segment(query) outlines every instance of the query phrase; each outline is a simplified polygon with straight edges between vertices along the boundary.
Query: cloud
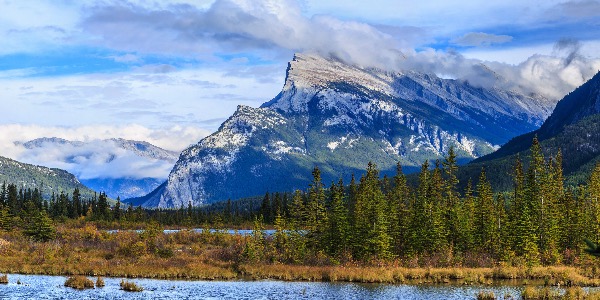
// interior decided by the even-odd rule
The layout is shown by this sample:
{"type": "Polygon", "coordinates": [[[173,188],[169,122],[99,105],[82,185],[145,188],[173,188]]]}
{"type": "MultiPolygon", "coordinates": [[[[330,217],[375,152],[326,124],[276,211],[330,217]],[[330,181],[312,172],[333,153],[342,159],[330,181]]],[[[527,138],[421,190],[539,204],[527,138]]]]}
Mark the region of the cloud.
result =
{"type": "Polygon", "coordinates": [[[168,9],[156,10],[130,4],[91,7],[82,23],[83,29],[91,34],[95,43],[126,51],[143,51],[151,53],[171,53],[199,57],[210,56],[221,51],[231,53],[240,53],[246,51],[283,51],[287,52],[312,51],[327,56],[331,55],[363,65],[384,67],[400,58],[401,54],[396,45],[396,41],[389,35],[367,24],[353,21],[343,21],[330,16],[319,15],[308,18],[303,15],[298,2],[289,0],[269,0],[265,1],[237,0],[221,0],[215,2],[207,9],[199,9],[190,5],[172,6],[168,9]],[[378,53],[377,58],[373,57],[372,53],[378,53]]]}
{"type": "Polygon", "coordinates": [[[165,179],[173,166],[174,162],[141,157],[130,151],[117,147],[113,141],[105,141],[105,139],[118,138],[141,141],[146,141],[161,148],[178,152],[195,143],[210,133],[202,128],[176,126],[160,129],[153,129],[135,124],[120,126],[94,125],[78,127],[47,127],[36,125],[27,125],[11,124],[9,125],[0,125],[0,132],[10,132],[10,135],[0,135],[0,155],[23,162],[68,170],[82,179],[99,178],[154,178],[165,179]],[[56,137],[71,141],[77,141],[82,143],[71,144],[41,143],[38,148],[28,149],[21,144],[41,137],[56,137]]]}
{"type": "MultiPolygon", "coordinates": [[[[573,20],[592,19],[600,16],[600,1],[594,0],[584,0],[582,1],[578,0],[576,1],[568,1],[560,3],[551,9],[549,15],[552,17],[557,19],[562,18],[563,20],[566,18],[573,20]]],[[[596,24],[600,21],[595,20],[596,24]]]]}
{"type": "MultiPolygon", "coordinates": [[[[204,57],[220,52],[231,53],[253,52],[263,56],[269,53],[286,53],[291,58],[291,52],[309,52],[335,58],[364,67],[374,67],[392,71],[413,70],[438,74],[466,81],[478,86],[502,88],[540,94],[557,100],[597,72],[598,60],[584,57],[577,51],[569,51],[558,43],[560,50],[550,55],[534,55],[516,65],[470,59],[453,50],[443,51],[421,47],[418,51],[408,46],[416,40],[415,35],[432,34],[432,28],[409,26],[372,25],[362,22],[342,20],[327,14],[317,14],[310,17],[303,13],[304,8],[297,1],[283,0],[252,1],[248,0],[217,0],[207,8],[198,8],[191,5],[168,6],[158,9],[143,7],[133,4],[119,4],[90,8],[89,13],[82,23],[85,31],[90,33],[103,45],[126,51],[136,49],[153,53],[172,53],[204,57]],[[162,42],[150,43],[151,39],[162,42]]],[[[466,47],[479,47],[513,43],[513,35],[498,35],[481,32],[469,32],[450,41],[454,44],[466,47]]],[[[511,21],[529,28],[543,28],[548,24],[534,25],[541,18],[533,12],[528,12],[511,21]]],[[[498,11],[503,14],[510,11],[510,5],[500,6],[489,5],[482,8],[482,12],[498,11]]],[[[246,76],[244,67],[236,67],[226,73],[242,77],[246,76]]],[[[534,11],[544,11],[555,8],[557,4],[549,3],[534,11]]],[[[493,19],[491,23],[504,24],[509,22],[493,19]]],[[[261,70],[253,66],[251,72],[260,74],[261,70]]],[[[588,9],[593,3],[578,3],[588,9]]],[[[584,12],[570,12],[572,16],[584,12]]]]}
{"type": "Polygon", "coordinates": [[[561,49],[553,55],[533,55],[524,61],[516,65],[504,63],[467,58],[458,52],[452,51],[438,51],[431,49],[418,52],[407,53],[407,60],[402,63],[401,68],[438,74],[457,79],[467,81],[476,86],[491,87],[520,91],[527,94],[533,93],[557,100],[588,80],[600,70],[600,58],[593,59],[578,54],[577,43],[557,42],[556,49],[561,49]]]}
{"type": "Polygon", "coordinates": [[[147,178],[166,179],[175,162],[170,161],[141,157],[131,151],[120,148],[114,141],[106,140],[93,140],[83,143],[56,143],[44,141],[29,149],[23,149],[17,160],[29,163],[64,169],[74,174],[80,179],[109,178],[130,178],[134,179],[147,178]]]}
{"type": "Polygon", "coordinates": [[[196,143],[202,138],[210,133],[208,130],[191,126],[174,126],[165,128],[153,129],[137,124],[122,125],[118,126],[108,125],[90,125],[75,127],[47,126],[35,125],[10,124],[0,125],[0,132],[10,132],[10,134],[0,135],[0,155],[12,158],[18,158],[22,151],[21,147],[15,147],[14,142],[19,142],[23,143],[35,139],[45,137],[56,137],[71,141],[77,141],[86,142],[114,138],[120,138],[139,141],[146,141],[156,146],[173,151],[181,151],[190,145],[196,143]]]}
{"type": "Polygon", "coordinates": [[[489,46],[493,44],[501,44],[506,43],[512,41],[513,37],[508,35],[497,35],[480,32],[470,32],[458,38],[451,40],[451,43],[455,44],[459,46],[476,47],[485,46],[489,46]]]}

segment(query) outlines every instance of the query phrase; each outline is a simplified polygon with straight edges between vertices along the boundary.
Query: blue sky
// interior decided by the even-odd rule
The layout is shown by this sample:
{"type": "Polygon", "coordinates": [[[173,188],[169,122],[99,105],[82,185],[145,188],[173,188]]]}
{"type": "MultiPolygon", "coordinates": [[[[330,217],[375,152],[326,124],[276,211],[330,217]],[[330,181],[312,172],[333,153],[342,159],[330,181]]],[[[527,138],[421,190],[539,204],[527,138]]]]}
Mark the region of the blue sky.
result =
{"type": "MultiPolygon", "coordinates": [[[[172,150],[180,150],[211,132],[241,104],[256,106],[273,98],[283,86],[286,65],[295,52],[333,53],[351,63],[396,70],[413,69],[470,81],[469,67],[482,62],[519,85],[552,98],[560,98],[600,69],[600,1],[591,0],[577,1],[391,1],[278,0],[158,1],[145,0],[127,1],[48,1],[0,0],[0,101],[4,115],[0,120],[0,130],[13,132],[0,137],[0,142],[22,140],[51,135],[72,139],[117,137],[143,139],[172,150]],[[405,61],[397,59],[400,52],[409,58],[405,61]]],[[[17,156],[15,149],[0,149],[0,155],[17,156]]]]}

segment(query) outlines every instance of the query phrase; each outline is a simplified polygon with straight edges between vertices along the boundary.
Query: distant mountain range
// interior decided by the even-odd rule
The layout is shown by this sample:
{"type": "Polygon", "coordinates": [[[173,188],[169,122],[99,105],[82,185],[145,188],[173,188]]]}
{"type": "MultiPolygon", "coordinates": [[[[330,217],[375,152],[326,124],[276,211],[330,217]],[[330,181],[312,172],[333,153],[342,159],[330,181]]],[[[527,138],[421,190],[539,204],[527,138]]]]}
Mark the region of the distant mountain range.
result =
{"type": "Polygon", "coordinates": [[[53,137],[51,138],[40,138],[20,144],[27,150],[21,156],[28,161],[35,161],[40,163],[59,166],[75,174],[82,183],[94,190],[106,192],[108,196],[114,199],[118,197],[127,198],[145,195],[165,181],[168,171],[174,165],[179,153],[162,149],[147,142],[118,139],[95,140],[83,142],[79,141],[71,141],[53,137]]]}
{"type": "Polygon", "coordinates": [[[600,162],[600,72],[592,78],[559,101],[554,111],[539,129],[513,138],[494,153],[484,156],[461,168],[460,172],[463,179],[476,177],[482,166],[495,171],[489,176],[498,176],[490,179],[495,185],[497,189],[508,190],[512,185],[511,177],[506,175],[511,174],[517,156],[525,159],[530,155],[528,151],[533,139],[537,135],[546,156],[555,156],[560,149],[562,154],[564,174],[568,177],[568,182],[574,184],[582,183],[586,180],[595,164],[600,162]]]}
{"type": "MultiPolygon", "coordinates": [[[[136,203],[148,207],[181,207],[189,204],[200,205],[230,198],[235,199],[263,194],[267,191],[286,191],[306,187],[313,167],[320,166],[326,184],[342,176],[347,182],[352,173],[360,173],[369,161],[375,162],[383,172],[391,172],[398,161],[410,172],[417,169],[425,159],[441,159],[451,146],[455,147],[460,162],[464,163],[490,153],[515,136],[537,129],[551,112],[557,102],[537,95],[525,95],[515,91],[477,87],[463,81],[440,78],[432,74],[424,74],[411,71],[396,73],[345,64],[339,60],[298,53],[289,64],[283,89],[274,99],[257,108],[242,106],[214,133],[184,151],[172,170],[166,183],[147,196],[136,199],[136,203]]],[[[492,72],[482,64],[480,72],[492,72]]]]}
{"type": "Polygon", "coordinates": [[[42,191],[43,196],[47,199],[51,198],[52,193],[59,195],[61,191],[71,195],[75,188],[79,188],[81,195],[87,198],[94,195],[94,191],[85,186],[72,174],[66,171],[60,169],[50,168],[23,163],[4,157],[0,157],[0,184],[15,184],[18,188],[33,189],[37,188],[42,191]]]}

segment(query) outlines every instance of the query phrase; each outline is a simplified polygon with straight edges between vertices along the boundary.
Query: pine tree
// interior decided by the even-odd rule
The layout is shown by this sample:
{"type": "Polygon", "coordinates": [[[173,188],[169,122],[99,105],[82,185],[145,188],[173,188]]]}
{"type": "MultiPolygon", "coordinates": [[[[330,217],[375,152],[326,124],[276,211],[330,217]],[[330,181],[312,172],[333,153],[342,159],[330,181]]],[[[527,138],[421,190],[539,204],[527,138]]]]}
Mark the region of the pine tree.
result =
{"type": "Polygon", "coordinates": [[[459,233],[459,213],[460,209],[459,196],[457,189],[459,182],[457,176],[458,168],[455,151],[453,145],[448,149],[448,153],[443,163],[443,166],[446,179],[444,188],[445,196],[445,227],[448,233],[448,242],[450,245],[454,245],[458,243],[460,238],[459,233]]]}
{"type": "Polygon", "coordinates": [[[267,223],[271,223],[272,209],[271,201],[269,192],[266,192],[261,205],[261,213],[263,220],[267,223]]]}
{"type": "Polygon", "coordinates": [[[340,179],[337,185],[333,184],[330,189],[330,198],[331,196],[327,228],[328,228],[327,245],[328,252],[330,255],[335,257],[348,250],[349,242],[349,232],[348,213],[344,199],[344,187],[342,179],[340,179]]]}
{"type": "Polygon", "coordinates": [[[108,202],[108,198],[106,194],[107,193],[101,192],[98,198],[98,202],[97,207],[98,212],[96,215],[97,218],[101,220],[108,220],[110,216],[110,208],[108,202]]]}
{"type": "Polygon", "coordinates": [[[117,197],[117,202],[114,207],[113,213],[114,217],[113,215],[114,220],[119,221],[121,218],[122,213],[121,208],[121,204],[120,197],[117,197]]]}
{"type": "Polygon", "coordinates": [[[51,240],[55,238],[56,234],[56,230],[53,225],[51,220],[48,216],[45,211],[41,210],[32,219],[29,224],[29,225],[25,231],[25,234],[33,238],[34,240],[43,242],[51,240]]]}
{"type": "Polygon", "coordinates": [[[430,187],[431,181],[428,161],[426,160],[422,166],[419,175],[419,183],[417,190],[414,205],[413,203],[410,225],[408,229],[409,248],[407,249],[407,253],[410,254],[423,253],[428,246],[430,233],[429,230],[431,226],[426,225],[431,222],[430,217],[431,210],[430,197],[429,193],[431,189],[430,187]]]}
{"type": "Polygon", "coordinates": [[[2,206],[0,206],[0,229],[8,231],[9,231],[13,228],[12,220],[8,207],[2,206]]]}
{"type": "Polygon", "coordinates": [[[457,229],[457,233],[458,237],[457,239],[458,243],[457,245],[460,250],[464,252],[469,251],[474,249],[475,241],[475,229],[474,225],[475,215],[475,198],[473,195],[472,182],[469,178],[467,185],[459,212],[459,225],[457,229]]]}
{"type": "Polygon", "coordinates": [[[79,217],[79,216],[83,215],[83,209],[81,201],[81,197],[80,193],[79,188],[75,188],[73,192],[72,201],[72,205],[73,209],[70,212],[70,218],[74,219],[79,217]]]}
{"type": "Polygon", "coordinates": [[[393,186],[390,192],[387,196],[389,205],[389,214],[390,218],[389,234],[393,241],[393,246],[395,254],[400,254],[405,250],[408,236],[408,229],[410,225],[410,202],[411,196],[409,188],[406,181],[406,177],[403,173],[401,163],[397,163],[395,176],[393,178],[393,186]]]}
{"type": "Polygon", "coordinates": [[[299,229],[303,226],[306,219],[306,210],[303,197],[302,192],[297,189],[294,193],[290,207],[290,222],[288,222],[291,228],[295,229],[299,229]]]}
{"type": "Polygon", "coordinates": [[[439,160],[435,162],[435,167],[432,173],[431,179],[430,190],[428,194],[430,197],[430,201],[428,202],[429,216],[429,233],[427,242],[432,249],[440,249],[447,246],[448,232],[445,226],[447,223],[447,207],[448,203],[444,200],[444,190],[446,185],[442,177],[442,172],[439,160]]]}
{"type": "Polygon", "coordinates": [[[600,163],[597,163],[589,178],[587,186],[590,201],[592,205],[593,219],[593,223],[592,230],[594,233],[593,239],[596,242],[600,241],[600,163]]]}
{"type": "Polygon", "coordinates": [[[492,250],[495,224],[495,210],[493,196],[491,186],[486,175],[485,168],[482,168],[477,187],[476,205],[474,222],[475,236],[475,244],[477,249],[484,252],[489,252],[492,250]]]}
{"type": "Polygon", "coordinates": [[[321,173],[318,167],[315,167],[312,173],[313,178],[308,191],[308,197],[306,207],[307,216],[306,223],[306,227],[308,231],[307,236],[309,242],[313,249],[324,249],[325,242],[324,237],[325,228],[327,223],[327,218],[325,203],[325,189],[321,177],[321,173]]]}
{"type": "Polygon", "coordinates": [[[360,234],[355,242],[363,243],[357,249],[357,257],[367,257],[375,256],[383,258],[388,258],[392,256],[392,240],[388,231],[389,221],[387,217],[387,210],[389,206],[380,188],[379,175],[376,165],[370,162],[367,168],[367,173],[362,177],[358,188],[358,192],[356,202],[356,222],[354,232],[355,236],[358,229],[360,234]]]}

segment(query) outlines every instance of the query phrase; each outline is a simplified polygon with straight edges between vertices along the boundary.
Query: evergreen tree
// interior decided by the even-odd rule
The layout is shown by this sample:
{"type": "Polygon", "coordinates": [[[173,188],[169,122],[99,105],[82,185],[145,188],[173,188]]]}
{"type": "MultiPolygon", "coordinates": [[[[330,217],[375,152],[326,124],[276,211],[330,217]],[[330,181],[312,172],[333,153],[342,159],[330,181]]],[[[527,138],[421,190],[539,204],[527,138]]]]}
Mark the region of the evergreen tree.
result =
{"type": "Polygon", "coordinates": [[[293,194],[292,202],[290,205],[290,224],[293,229],[300,229],[304,223],[306,219],[306,211],[303,196],[301,191],[297,190],[293,194]]]}
{"type": "Polygon", "coordinates": [[[349,233],[348,213],[344,199],[344,186],[341,178],[336,186],[333,182],[330,191],[330,208],[327,220],[328,220],[327,228],[328,228],[327,244],[328,253],[335,257],[348,250],[349,242],[349,233]]]}
{"type": "Polygon", "coordinates": [[[261,205],[261,214],[264,221],[264,222],[269,223],[271,222],[272,211],[271,207],[271,203],[270,196],[269,192],[266,192],[261,205]]]}
{"type": "Polygon", "coordinates": [[[114,220],[119,221],[121,218],[122,213],[121,208],[121,204],[120,197],[117,197],[117,201],[114,207],[113,213],[114,217],[113,215],[114,220]]]}
{"type": "Polygon", "coordinates": [[[474,249],[475,243],[475,225],[474,225],[476,205],[475,202],[475,198],[473,195],[472,182],[469,178],[467,185],[459,212],[459,219],[458,221],[459,225],[457,229],[457,242],[458,249],[464,252],[469,251],[474,249]]]}
{"type": "Polygon", "coordinates": [[[51,240],[55,238],[56,234],[56,230],[53,225],[51,220],[48,216],[45,211],[41,210],[30,220],[29,225],[25,231],[25,234],[33,238],[34,240],[43,242],[51,240]]]}
{"type": "Polygon", "coordinates": [[[103,220],[109,220],[110,216],[110,207],[108,203],[108,198],[106,194],[107,193],[101,192],[98,198],[97,211],[98,209],[97,217],[98,219],[103,220]]]}
{"type": "Polygon", "coordinates": [[[388,258],[392,256],[392,241],[388,231],[389,221],[387,217],[387,210],[389,206],[381,190],[379,183],[379,172],[375,164],[369,162],[366,174],[361,178],[357,194],[355,215],[356,221],[355,227],[353,231],[355,235],[359,234],[355,243],[356,253],[358,257],[376,256],[383,258],[388,258]],[[356,245],[357,242],[363,245],[356,245]]]}
{"type": "Polygon", "coordinates": [[[448,151],[448,153],[443,163],[444,172],[446,179],[444,188],[445,196],[445,227],[448,233],[448,243],[453,246],[457,244],[460,238],[459,233],[459,219],[460,209],[459,196],[457,188],[459,181],[457,177],[458,168],[456,154],[452,145],[448,151]]]}
{"type": "Polygon", "coordinates": [[[324,233],[326,229],[327,219],[325,203],[325,189],[321,177],[321,173],[318,167],[315,167],[312,173],[313,179],[309,186],[307,203],[306,206],[306,215],[307,217],[306,221],[307,237],[311,246],[315,249],[324,249],[325,243],[324,238],[324,233]]]}
{"type": "Polygon", "coordinates": [[[593,216],[592,229],[594,233],[593,240],[597,242],[600,241],[600,163],[597,163],[590,176],[588,181],[587,188],[592,207],[593,216]]]}
{"type": "Polygon", "coordinates": [[[401,164],[397,162],[396,169],[396,173],[393,179],[393,187],[387,196],[389,205],[389,220],[390,218],[389,234],[393,241],[394,253],[399,254],[405,250],[408,236],[407,234],[410,223],[410,205],[411,193],[406,181],[406,177],[403,173],[401,164]]]}
{"type": "Polygon", "coordinates": [[[475,233],[475,243],[476,247],[479,251],[488,252],[492,250],[494,234],[495,224],[494,220],[495,210],[493,196],[491,186],[487,178],[486,173],[484,168],[482,168],[477,187],[477,193],[474,225],[475,233]]]}

